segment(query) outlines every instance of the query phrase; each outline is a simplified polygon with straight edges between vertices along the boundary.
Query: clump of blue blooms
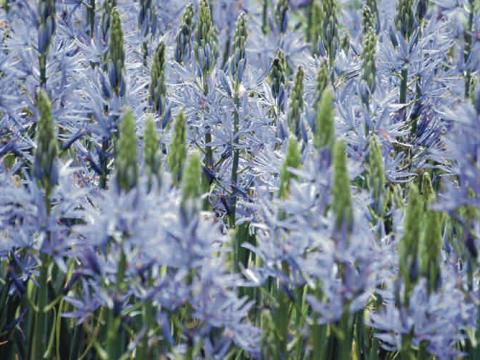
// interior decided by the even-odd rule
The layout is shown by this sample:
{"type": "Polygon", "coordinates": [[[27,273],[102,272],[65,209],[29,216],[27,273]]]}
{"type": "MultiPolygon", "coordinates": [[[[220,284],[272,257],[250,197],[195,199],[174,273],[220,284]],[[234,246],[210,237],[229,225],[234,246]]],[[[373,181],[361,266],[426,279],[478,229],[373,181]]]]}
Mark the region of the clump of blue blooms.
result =
{"type": "Polygon", "coordinates": [[[0,0],[0,359],[372,359],[477,359],[480,355],[480,0],[471,0],[25,0],[0,0]]]}

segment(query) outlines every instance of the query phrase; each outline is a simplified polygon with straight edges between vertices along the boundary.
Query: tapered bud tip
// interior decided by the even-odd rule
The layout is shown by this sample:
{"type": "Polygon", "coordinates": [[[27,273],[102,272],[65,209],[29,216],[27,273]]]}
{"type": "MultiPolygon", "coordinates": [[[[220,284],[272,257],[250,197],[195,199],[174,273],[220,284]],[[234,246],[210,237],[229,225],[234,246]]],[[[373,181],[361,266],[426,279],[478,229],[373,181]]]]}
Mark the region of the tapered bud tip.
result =
{"type": "Polygon", "coordinates": [[[321,149],[327,146],[332,152],[335,141],[335,129],[334,112],[333,95],[332,91],[327,87],[323,92],[321,96],[320,102],[317,109],[316,122],[314,137],[314,144],[317,149],[321,149]]]}
{"type": "Polygon", "coordinates": [[[201,182],[202,174],[202,170],[201,161],[199,153],[196,151],[191,153],[186,162],[182,182],[182,202],[198,199],[201,195],[202,186],[201,182]]]}
{"type": "Polygon", "coordinates": [[[344,141],[339,140],[335,143],[334,148],[333,173],[332,207],[335,215],[335,230],[343,232],[345,229],[349,234],[353,229],[353,211],[351,197],[350,180],[347,167],[347,159],[344,141]]]}
{"type": "Polygon", "coordinates": [[[280,173],[280,187],[279,196],[284,199],[288,196],[290,189],[290,180],[295,178],[290,169],[300,168],[302,163],[300,146],[296,138],[291,136],[288,141],[287,149],[287,153],[283,164],[280,173]]]}
{"type": "Polygon", "coordinates": [[[177,186],[182,176],[183,166],[187,153],[187,137],[185,119],[183,112],[180,112],[177,117],[174,126],[172,134],[171,139],[169,150],[167,156],[167,162],[170,170],[172,174],[173,182],[177,186]]]}
{"type": "Polygon", "coordinates": [[[137,142],[135,130],[135,120],[133,112],[128,108],[125,113],[119,129],[119,139],[117,145],[116,170],[117,170],[117,184],[120,190],[127,192],[136,186],[138,178],[137,148],[137,142]]]}

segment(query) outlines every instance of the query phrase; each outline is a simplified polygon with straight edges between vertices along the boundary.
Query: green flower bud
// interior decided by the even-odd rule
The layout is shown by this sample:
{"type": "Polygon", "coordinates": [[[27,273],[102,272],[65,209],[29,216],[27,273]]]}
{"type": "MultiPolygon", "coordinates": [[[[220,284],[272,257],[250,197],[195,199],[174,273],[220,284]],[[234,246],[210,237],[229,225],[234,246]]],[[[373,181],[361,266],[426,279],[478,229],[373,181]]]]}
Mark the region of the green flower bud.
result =
{"type": "Polygon", "coordinates": [[[318,71],[316,80],[315,99],[315,108],[319,105],[324,91],[327,87],[329,83],[329,74],[328,63],[325,61],[323,61],[320,66],[318,71]]]}
{"type": "Polygon", "coordinates": [[[304,72],[302,67],[299,67],[296,74],[294,86],[290,95],[289,110],[287,116],[287,123],[291,132],[300,140],[301,138],[301,117],[303,113],[304,107],[303,93],[304,89],[303,81],[304,79],[304,72]]]}
{"type": "Polygon", "coordinates": [[[333,62],[338,46],[339,39],[338,38],[338,23],[336,9],[336,5],[335,0],[322,0],[321,24],[322,24],[320,35],[327,53],[331,65],[333,62]]]}
{"type": "Polygon", "coordinates": [[[175,186],[179,184],[182,176],[183,165],[187,154],[187,134],[186,129],[185,118],[183,113],[179,113],[176,119],[174,126],[169,149],[167,156],[167,162],[172,175],[172,180],[175,186]]]}
{"type": "Polygon", "coordinates": [[[268,5],[269,1],[267,0],[263,0],[262,3],[262,30],[263,34],[267,34],[268,30],[267,24],[268,22],[268,5]]]}
{"type": "Polygon", "coordinates": [[[187,159],[183,173],[182,184],[182,204],[184,205],[191,201],[199,200],[202,193],[202,186],[201,182],[202,174],[202,168],[200,156],[198,152],[193,152],[187,159]]]}
{"type": "Polygon", "coordinates": [[[162,118],[166,110],[166,95],[165,72],[165,53],[166,51],[164,42],[160,42],[156,49],[153,59],[151,69],[150,96],[150,101],[152,105],[154,111],[162,118]]]}
{"type": "Polygon", "coordinates": [[[425,210],[428,206],[428,203],[433,201],[435,198],[436,194],[432,184],[431,178],[428,172],[426,172],[422,175],[420,187],[421,193],[426,202],[425,206],[425,210]]]}
{"type": "Polygon", "coordinates": [[[190,2],[186,7],[183,13],[179,29],[176,36],[176,42],[175,59],[178,63],[182,63],[190,57],[191,41],[193,30],[193,19],[194,13],[192,4],[190,2]]]}
{"type": "Polygon", "coordinates": [[[280,181],[279,198],[283,199],[287,198],[290,190],[290,180],[297,177],[291,173],[290,169],[293,168],[297,169],[300,168],[302,163],[300,147],[295,137],[291,136],[288,141],[287,152],[285,159],[280,172],[280,181]]]}
{"type": "Polygon", "coordinates": [[[38,50],[40,54],[46,54],[52,39],[53,34],[55,30],[56,26],[55,16],[56,12],[56,0],[39,0],[38,5],[38,15],[39,13],[38,22],[38,50]]]}
{"type": "Polygon", "coordinates": [[[418,258],[419,239],[421,238],[421,226],[423,219],[423,210],[424,206],[422,197],[419,194],[417,187],[414,184],[410,185],[409,200],[405,215],[404,226],[404,232],[403,236],[400,240],[398,245],[400,273],[404,281],[405,287],[405,303],[408,304],[408,298],[418,278],[418,273],[419,269],[418,258]]]}
{"type": "Polygon", "coordinates": [[[37,124],[36,139],[36,147],[34,156],[33,171],[33,175],[39,184],[45,191],[48,198],[54,186],[58,184],[58,169],[57,164],[58,146],[52,114],[50,101],[46,93],[42,89],[38,94],[37,105],[40,117],[37,124]]]}
{"type": "Polygon", "coordinates": [[[377,0],[366,0],[365,4],[366,6],[366,7],[370,8],[373,14],[375,14],[375,17],[378,13],[378,11],[377,0]]]}
{"type": "Polygon", "coordinates": [[[322,10],[320,6],[316,1],[311,4],[311,10],[309,26],[307,35],[308,39],[312,46],[312,54],[318,54],[318,45],[321,32],[321,25],[323,16],[322,14],[322,10]]]}
{"type": "Polygon", "coordinates": [[[438,288],[440,277],[441,251],[443,244],[441,229],[442,214],[441,213],[429,210],[425,216],[425,226],[420,243],[420,272],[427,280],[429,293],[433,292],[438,288]]]}
{"type": "Polygon", "coordinates": [[[377,25],[378,21],[378,9],[377,5],[376,0],[367,0],[364,7],[362,11],[362,21],[363,33],[366,34],[370,31],[376,32],[377,25]]]}
{"type": "Polygon", "coordinates": [[[274,59],[272,63],[270,74],[270,79],[272,84],[271,87],[273,96],[277,99],[280,94],[281,89],[285,89],[286,80],[287,74],[287,65],[285,57],[282,51],[278,50],[274,59]]]}
{"type": "Polygon", "coordinates": [[[280,33],[286,33],[286,32],[288,28],[288,9],[289,7],[288,0],[278,0],[275,10],[275,20],[277,28],[280,33]]]}
{"type": "Polygon", "coordinates": [[[415,16],[413,10],[413,0],[399,0],[397,7],[397,13],[395,19],[395,24],[398,31],[400,31],[404,38],[409,39],[412,34],[414,30],[415,24],[415,16]]]}
{"type": "Polygon", "coordinates": [[[443,242],[441,230],[442,226],[442,214],[432,210],[428,207],[435,201],[436,195],[430,176],[427,172],[423,174],[421,181],[421,193],[424,200],[424,221],[421,223],[424,224],[422,236],[420,240],[419,252],[420,254],[420,272],[427,280],[429,293],[435,292],[439,284],[441,273],[440,275],[441,252],[443,242]]]}
{"type": "Polygon", "coordinates": [[[48,51],[54,35],[56,27],[56,4],[55,0],[39,0],[38,5],[38,44],[37,42],[39,57],[40,83],[43,88],[46,83],[46,64],[48,51]]]}
{"type": "Polygon", "coordinates": [[[120,64],[123,69],[125,59],[124,48],[124,37],[121,22],[120,16],[116,8],[114,8],[111,13],[112,21],[112,25],[110,37],[109,48],[109,57],[112,62],[116,64],[120,64]]]}
{"type": "Polygon", "coordinates": [[[316,123],[314,136],[314,140],[313,138],[315,148],[319,150],[327,146],[332,152],[335,141],[335,126],[334,113],[333,96],[331,90],[327,88],[323,92],[319,105],[317,106],[316,123]]]}
{"type": "Polygon", "coordinates": [[[101,21],[101,26],[103,38],[106,42],[107,41],[109,32],[111,27],[111,21],[112,23],[111,15],[113,10],[116,6],[116,0],[105,0],[104,4],[103,5],[103,11],[101,21]]]}
{"type": "Polygon", "coordinates": [[[124,92],[124,82],[123,75],[125,59],[124,46],[124,37],[121,25],[121,20],[118,11],[114,8],[111,13],[111,28],[109,45],[108,56],[108,70],[110,82],[116,94],[119,95],[124,92]]]}
{"type": "Polygon", "coordinates": [[[246,56],[245,50],[248,33],[247,29],[246,20],[246,14],[242,13],[238,18],[234,35],[233,48],[233,52],[231,64],[231,73],[234,79],[237,86],[241,82],[245,66],[246,56]]]}
{"type": "Polygon", "coordinates": [[[367,84],[369,88],[371,93],[373,93],[375,86],[376,68],[375,61],[375,57],[377,41],[376,37],[373,31],[371,29],[364,38],[362,57],[363,66],[362,67],[362,78],[367,84]]]}
{"type": "Polygon", "coordinates": [[[380,144],[377,137],[374,134],[370,139],[369,147],[368,164],[368,186],[371,191],[373,191],[374,209],[378,216],[383,216],[384,200],[384,194],[386,181],[384,173],[383,158],[380,144]]]}
{"type": "Polygon", "coordinates": [[[144,132],[144,160],[145,172],[148,177],[150,185],[154,177],[159,180],[160,176],[161,164],[161,156],[159,148],[159,139],[154,120],[153,115],[148,115],[144,132]]]}
{"type": "Polygon", "coordinates": [[[344,142],[342,141],[337,141],[334,146],[333,169],[332,201],[332,209],[335,216],[335,229],[340,232],[344,229],[350,234],[353,229],[353,212],[351,196],[350,181],[347,166],[347,159],[344,142]]]}
{"type": "Polygon", "coordinates": [[[202,72],[203,77],[207,76],[211,73],[215,66],[218,54],[217,43],[218,43],[216,31],[211,17],[211,13],[208,1],[206,0],[200,0],[199,16],[195,36],[195,58],[202,72]]]}
{"type": "Polygon", "coordinates": [[[362,11],[362,24],[363,34],[367,34],[374,29],[375,29],[375,18],[370,7],[366,5],[365,5],[362,11]]]}
{"type": "Polygon", "coordinates": [[[137,142],[135,130],[135,119],[133,113],[129,108],[125,113],[119,128],[119,138],[116,147],[116,179],[119,190],[127,192],[136,186],[138,178],[137,147],[137,142]]]}

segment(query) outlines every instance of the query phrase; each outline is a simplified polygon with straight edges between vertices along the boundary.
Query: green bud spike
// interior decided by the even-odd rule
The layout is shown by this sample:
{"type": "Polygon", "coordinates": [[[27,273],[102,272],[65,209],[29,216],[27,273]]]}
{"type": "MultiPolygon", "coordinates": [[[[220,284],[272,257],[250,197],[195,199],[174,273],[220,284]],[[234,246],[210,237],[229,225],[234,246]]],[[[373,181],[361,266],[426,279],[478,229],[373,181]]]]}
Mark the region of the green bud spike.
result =
{"type": "Polygon", "coordinates": [[[124,37],[121,22],[120,16],[116,8],[114,8],[111,13],[112,19],[112,26],[109,45],[109,57],[112,63],[119,64],[123,70],[125,58],[124,49],[124,37]]]}
{"type": "Polygon", "coordinates": [[[40,86],[45,87],[47,82],[46,73],[47,63],[46,65],[48,51],[54,35],[56,27],[56,0],[39,0],[38,5],[38,44],[37,42],[39,57],[40,86]]]}
{"type": "Polygon", "coordinates": [[[150,96],[150,100],[154,111],[162,118],[165,112],[166,108],[166,95],[165,72],[165,52],[166,52],[164,43],[160,42],[156,49],[153,59],[151,69],[150,96]]]}
{"type": "Polygon", "coordinates": [[[268,0],[263,0],[262,5],[262,30],[263,34],[267,34],[268,30],[267,23],[268,25],[268,0]]]}
{"type": "Polygon", "coordinates": [[[167,156],[167,162],[172,175],[172,180],[175,186],[179,184],[182,176],[182,172],[183,166],[187,153],[187,134],[186,129],[185,118],[184,113],[180,112],[177,117],[174,126],[169,149],[167,156]]]}
{"type": "Polygon", "coordinates": [[[377,137],[374,134],[370,139],[369,147],[368,164],[368,186],[371,192],[373,190],[374,209],[378,216],[382,216],[384,207],[384,194],[386,181],[384,173],[383,158],[380,144],[377,137]]]}
{"type": "Polygon", "coordinates": [[[315,107],[317,107],[321,101],[322,95],[324,91],[327,87],[329,83],[329,73],[328,64],[326,61],[322,61],[318,71],[316,80],[315,99],[315,107]]]}
{"type": "Polygon", "coordinates": [[[159,148],[159,139],[154,120],[153,115],[148,115],[144,132],[144,160],[145,172],[148,177],[150,184],[155,176],[158,180],[160,176],[161,164],[161,158],[159,148]]]}
{"type": "Polygon", "coordinates": [[[274,59],[272,63],[270,74],[270,78],[272,85],[271,84],[272,93],[275,98],[279,98],[278,97],[280,93],[280,89],[285,87],[287,72],[287,65],[286,61],[285,56],[281,50],[278,50],[274,59]]]}
{"type": "Polygon", "coordinates": [[[312,39],[311,39],[313,34],[315,33],[313,23],[314,25],[314,11],[315,1],[313,0],[306,5],[306,11],[305,15],[306,21],[305,34],[305,38],[306,42],[310,43],[312,39]]]}
{"type": "Polygon", "coordinates": [[[378,21],[378,9],[377,5],[376,0],[367,0],[362,11],[362,23],[363,33],[366,34],[370,31],[376,31],[376,25],[378,21]]]}
{"type": "Polygon", "coordinates": [[[198,152],[193,152],[187,159],[184,171],[184,175],[182,179],[182,204],[185,204],[189,201],[193,200],[197,200],[200,198],[202,191],[202,186],[201,182],[202,174],[202,168],[200,156],[198,152]]]}
{"type": "Polygon", "coordinates": [[[332,207],[335,217],[335,228],[337,231],[341,231],[345,228],[348,233],[351,233],[353,229],[353,212],[351,196],[350,181],[347,166],[347,159],[344,142],[340,140],[336,142],[334,146],[333,169],[332,201],[332,207]]]}
{"type": "Polygon", "coordinates": [[[427,208],[429,202],[431,202],[435,200],[435,196],[436,194],[432,184],[431,178],[428,172],[426,172],[422,175],[420,188],[422,196],[425,200],[426,204],[425,204],[427,208]]]}
{"type": "Polygon", "coordinates": [[[434,211],[429,210],[425,216],[425,225],[420,244],[420,272],[427,280],[429,293],[434,292],[438,287],[440,275],[441,251],[443,244],[441,229],[441,224],[442,214],[434,211]]]}
{"type": "Polygon", "coordinates": [[[281,33],[286,33],[286,32],[288,28],[288,11],[289,7],[288,0],[278,0],[275,10],[275,20],[277,27],[278,31],[281,33]]]}
{"type": "Polygon", "coordinates": [[[397,7],[397,13],[395,19],[395,23],[397,30],[401,32],[404,38],[409,39],[412,34],[414,30],[415,24],[415,16],[413,10],[413,0],[399,0],[397,7]]]}
{"type": "Polygon", "coordinates": [[[323,91],[323,93],[319,105],[317,106],[316,123],[315,131],[313,140],[315,148],[319,150],[327,146],[332,152],[335,141],[335,126],[334,113],[333,96],[331,90],[328,88],[323,91]]]}
{"type": "Polygon", "coordinates": [[[300,147],[295,137],[291,136],[288,141],[287,152],[285,159],[280,172],[280,181],[279,198],[283,199],[287,198],[290,190],[290,180],[296,178],[289,169],[293,168],[297,169],[300,168],[302,163],[300,147]]]}
{"type": "Polygon", "coordinates": [[[38,94],[37,105],[39,111],[40,117],[37,124],[36,141],[36,147],[34,156],[33,173],[39,184],[46,191],[46,197],[48,198],[54,186],[58,184],[58,173],[57,164],[58,146],[52,114],[50,101],[47,94],[41,89],[38,94]]]}
{"type": "Polygon", "coordinates": [[[186,7],[183,13],[179,29],[176,36],[176,41],[175,60],[179,63],[183,63],[189,56],[189,52],[191,48],[191,39],[193,31],[193,17],[194,15],[193,6],[190,2],[186,7]]]}
{"type": "Polygon", "coordinates": [[[301,138],[301,118],[304,108],[304,104],[303,95],[304,87],[303,83],[304,77],[304,72],[302,67],[299,67],[296,74],[294,86],[290,95],[289,110],[287,116],[287,123],[291,132],[300,140],[301,138]]]}
{"type": "Polygon", "coordinates": [[[429,173],[425,172],[422,177],[421,182],[421,192],[424,203],[424,221],[421,223],[424,224],[422,236],[420,240],[419,253],[420,251],[420,272],[427,280],[429,293],[434,292],[439,284],[440,274],[441,251],[443,244],[441,229],[442,227],[442,214],[433,210],[429,209],[430,204],[435,201],[436,194],[431,181],[429,173]]]}
{"type": "Polygon", "coordinates": [[[110,75],[110,81],[112,82],[112,86],[116,94],[119,95],[121,90],[122,76],[125,61],[124,44],[124,37],[122,29],[120,16],[116,8],[114,8],[111,13],[111,28],[109,45],[108,56],[108,71],[114,73],[114,76],[110,75]]]}
{"type": "Polygon", "coordinates": [[[408,298],[418,278],[418,247],[419,241],[421,234],[421,226],[423,219],[423,200],[419,195],[417,187],[414,184],[410,185],[409,200],[405,215],[404,226],[404,232],[403,236],[400,240],[398,245],[400,274],[403,278],[405,286],[405,296],[404,298],[405,304],[408,304],[408,298]]]}
{"type": "Polygon", "coordinates": [[[324,44],[329,60],[332,65],[334,60],[336,51],[338,47],[339,40],[338,35],[338,24],[337,15],[336,4],[335,0],[322,0],[321,23],[322,25],[320,35],[324,44]]]}
{"type": "Polygon", "coordinates": [[[119,191],[127,192],[136,186],[138,179],[137,147],[137,142],[135,130],[135,119],[133,113],[129,108],[125,113],[119,129],[119,137],[116,148],[116,179],[119,191]]]}
{"type": "Polygon", "coordinates": [[[103,5],[103,9],[101,21],[101,26],[103,34],[102,34],[105,41],[108,39],[108,34],[110,30],[111,24],[111,15],[113,10],[116,6],[116,0],[105,0],[104,4],[103,5]]]}
{"type": "Polygon", "coordinates": [[[366,34],[374,29],[375,29],[375,19],[371,9],[369,6],[365,5],[362,11],[362,24],[363,34],[366,34]]]}
{"type": "Polygon", "coordinates": [[[208,1],[206,0],[201,0],[199,10],[199,19],[197,25],[195,36],[195,58],[202,72],[203,77],[207,76],[211,73],[215,66],[218,54],[217,43],[218,43],[216,31],[211,17],[211,13],[208,1]]]}
{"type": "Polygon", "coordinates": [[[367,84],[369,88],[371,93],[373,93],[375,86],[376,71],[375,58],[377,39],[372,29],[366,35],[364,38],[362,57],[363,66],[362,69],[362,78],[367,84]]]}
{"type": "Polygon", "coordinates": [[[307,37],[309,42],[311,43],[312,49],[312,54],[318,54],[319,49],[318,45],[321,32],[321,25],[323,16],[321,7],[318,3],[314,1],[311,5],[310,13],[310,19],[307,37]]]}
{"type": "Polygon", "coordinates": [[[238,18],[234,35],[232,60],[231,67],[231,73],[234,78],[236,86],[241,82],[241,78],[244,70],[239,68],[241,67],[246,58],[245,48],[248,34],[246,20],[246,13],[241,13],[238,18]]]}
{"type": "Polygon", "coordinates": [[[377,0],[366,0],[365,5],[372,10],[372,13],[376,15],[375,16],[379,13],[378,12],[377,0]]]}

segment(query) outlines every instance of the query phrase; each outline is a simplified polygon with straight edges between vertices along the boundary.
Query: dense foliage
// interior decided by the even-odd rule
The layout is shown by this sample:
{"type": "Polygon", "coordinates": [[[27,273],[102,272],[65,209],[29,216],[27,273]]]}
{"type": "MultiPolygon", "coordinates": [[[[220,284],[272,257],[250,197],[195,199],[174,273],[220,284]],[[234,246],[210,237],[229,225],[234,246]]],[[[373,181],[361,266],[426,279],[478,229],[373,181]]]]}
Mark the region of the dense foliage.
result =
{"type": "Polygon", "coordinates": [[[341,359],[480,359],[480,83],[480,1],[467,0],[195,0],[0,0],[0,359],[341,359]]]}

